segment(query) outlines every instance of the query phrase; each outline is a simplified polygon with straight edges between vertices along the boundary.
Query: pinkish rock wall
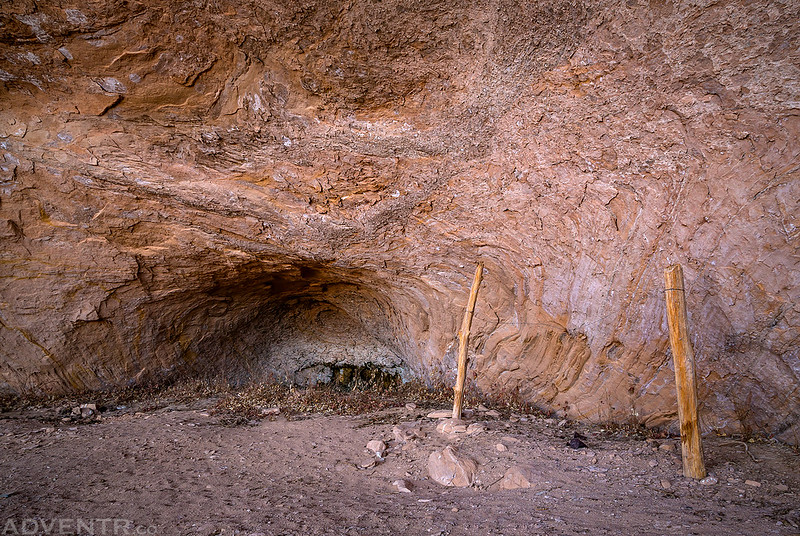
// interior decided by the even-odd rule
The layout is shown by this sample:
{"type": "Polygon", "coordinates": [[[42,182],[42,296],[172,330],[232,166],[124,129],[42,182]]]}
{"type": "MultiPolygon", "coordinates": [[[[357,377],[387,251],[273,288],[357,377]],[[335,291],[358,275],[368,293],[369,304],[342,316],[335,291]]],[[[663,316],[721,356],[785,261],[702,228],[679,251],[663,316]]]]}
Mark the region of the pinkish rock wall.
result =
{"type": "Polygon", "coordinates": [[[435,1],[166,2],[162,0],[65,2],[21,0],[0,6],[0,379],[7,391],[98,389],[152,376],[216,371],[237,378],[268,375],[308,382],[323,363],[374,363],[425,378],[452,374],[457,329],[476,261],[487,263],[472,338],[474,382],[486,391],[516,390],[532,401],[576,418],[669,424],[677,417],[664,310],[662,271],[671,262],[685,265],[704,429],[757,430],[798,443],[800,352],[800,142],[800,7],[797,2],[525,2],[509,0],[435,1]]]}

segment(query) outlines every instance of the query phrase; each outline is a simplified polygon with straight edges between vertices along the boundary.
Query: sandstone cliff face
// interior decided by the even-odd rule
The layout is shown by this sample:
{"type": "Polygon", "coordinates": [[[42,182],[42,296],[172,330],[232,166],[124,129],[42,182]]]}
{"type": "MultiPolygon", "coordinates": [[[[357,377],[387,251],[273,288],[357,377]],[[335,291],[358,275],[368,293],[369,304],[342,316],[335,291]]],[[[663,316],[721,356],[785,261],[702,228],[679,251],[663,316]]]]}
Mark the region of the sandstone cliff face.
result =
{"type": "Polygon", "coordinates": [[[662,271],[671,262],[685,265],[704,429],[759,430],[798,443],[800,352],[800,206],[800,9],[797,2],[599,2],[484,0],[457,3],[413,0],[256,2],[93,1],[76,3],[22,0],[0,7],[0,386],[9,391],[97,389],[155,376],[213,370],[234,378],[273,376],[310,381],[325,363],[373,363],[424,378],[453,374],[456,333],[476,261],[487,267],[472,330],[473,380],[484,391],[518,391],[526,398],[575,418],[667,424],[677,417],[664,309],[662,271]]]}

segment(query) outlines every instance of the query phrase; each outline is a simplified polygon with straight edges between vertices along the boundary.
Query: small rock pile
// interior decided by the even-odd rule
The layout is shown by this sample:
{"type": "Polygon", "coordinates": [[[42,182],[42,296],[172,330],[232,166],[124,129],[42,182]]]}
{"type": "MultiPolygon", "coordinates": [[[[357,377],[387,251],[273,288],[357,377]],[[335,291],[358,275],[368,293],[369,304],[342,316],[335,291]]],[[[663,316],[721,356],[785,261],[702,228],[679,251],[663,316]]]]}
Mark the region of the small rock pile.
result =
{"type": "Polygon", "coordinates": [[[95,403],[85,403],[72,407],[66,406],[61,408],[58,412],[62,422],[66,423],[77,422],[82,423],[99,422],[102,418],[100,412],[95,403]]]}

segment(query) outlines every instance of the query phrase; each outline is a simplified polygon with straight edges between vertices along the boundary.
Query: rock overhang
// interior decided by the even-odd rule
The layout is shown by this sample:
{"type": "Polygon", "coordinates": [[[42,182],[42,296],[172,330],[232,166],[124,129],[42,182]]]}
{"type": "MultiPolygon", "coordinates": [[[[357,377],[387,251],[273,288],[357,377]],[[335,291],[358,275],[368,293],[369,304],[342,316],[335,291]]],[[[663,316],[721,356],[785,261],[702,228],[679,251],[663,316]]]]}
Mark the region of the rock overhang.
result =
{"type": "Polygon", "coordinates": [[[156,0],[135,4],[99,2],[77,9],[22,2],[3,9],[0,133],[5,163],[2,167],[2,380],[9,390],[58,390],[118,386],[146,370],[178,373],[243,361],[231,340],[265,348],[270,325],[284,334],[297,332],[289,317],[320,319],[319,333],[361,333],[360,347],[423,378],[450,373],[453,343],[474,262],[482,259],[489,268],[476,315],[472,350],[476,384],[487,391],[518,390],[529,399],[578,418],[666,423],[676,418],[659,272],[674,261],[686,267],[706,429],[760,429],[794,442],[798,411],[797,178],[796,47],[787,46],[798,29],[790,7],[729,3],[712,6],[490,2],[422,7],[412,2],[345,4],[301,2],[291,7],[265,2],[198,9],[187,4],[166,9],[156,0]]]}

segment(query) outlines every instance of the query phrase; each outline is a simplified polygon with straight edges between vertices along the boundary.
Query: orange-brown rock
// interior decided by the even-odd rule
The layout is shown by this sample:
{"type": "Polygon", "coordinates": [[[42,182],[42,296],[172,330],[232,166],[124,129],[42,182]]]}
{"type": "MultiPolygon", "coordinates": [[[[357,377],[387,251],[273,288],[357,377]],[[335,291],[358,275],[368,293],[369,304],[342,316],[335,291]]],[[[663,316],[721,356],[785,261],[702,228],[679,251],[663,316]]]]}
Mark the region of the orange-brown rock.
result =
{"type": "Polygon", "coordinates": [[[269,376],[301,382],[325,380],[339,364],[371,363],[423,379],[453,375],[456,334],[476,261],[487,265],[471,336],[473,387],[520,396],[574,418],[668,424],[677,418],[664,309],[661,270],[673,262],[685,266],[703,429],[754,430],[798,442],[800,351],[799,273],[800,200],[800,18],[796,2],[545,1],[477,0],[470,2],[219,1],[206,3],[108,0],[73,3],[21,0],[0,6],[0,386],[7,391],[97,389],[170,374],[222,373],[236,380],[269,376]]]}

